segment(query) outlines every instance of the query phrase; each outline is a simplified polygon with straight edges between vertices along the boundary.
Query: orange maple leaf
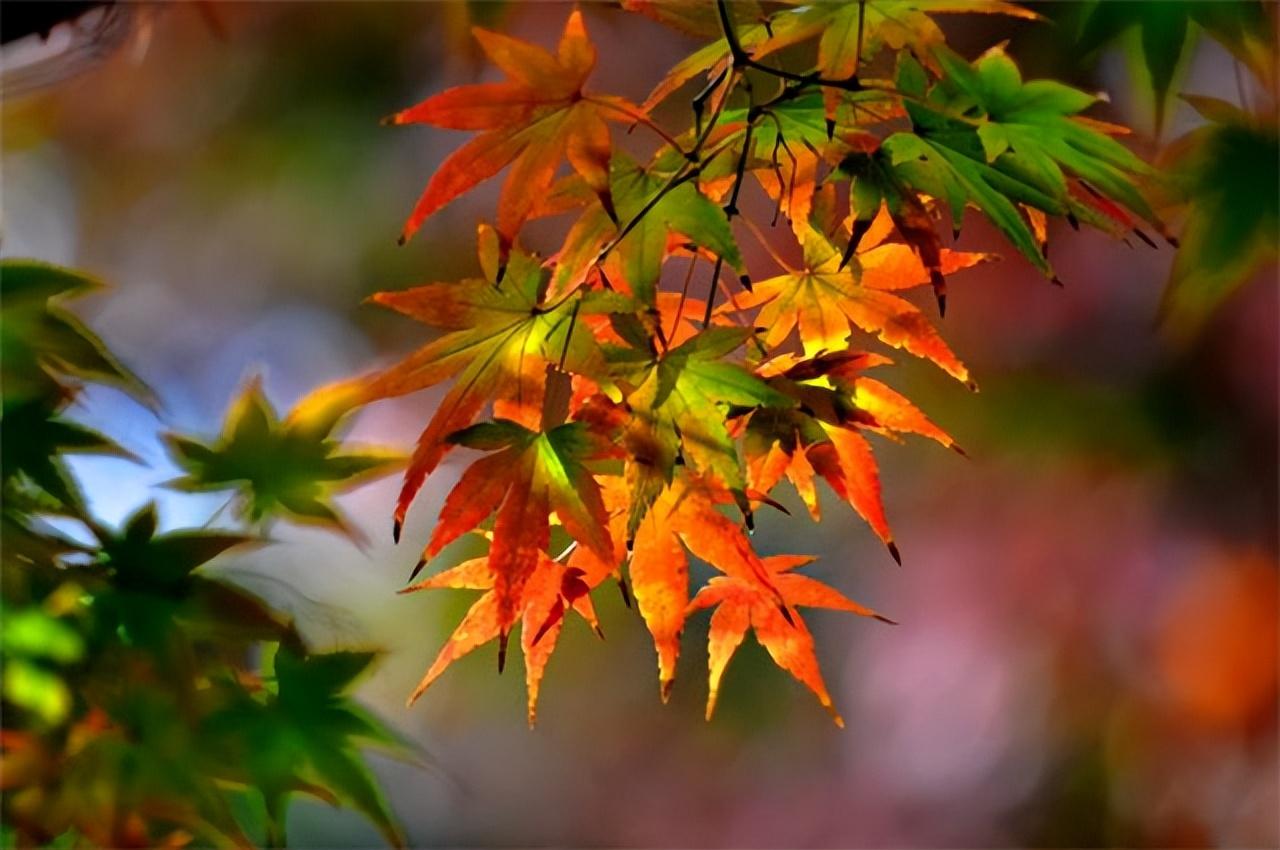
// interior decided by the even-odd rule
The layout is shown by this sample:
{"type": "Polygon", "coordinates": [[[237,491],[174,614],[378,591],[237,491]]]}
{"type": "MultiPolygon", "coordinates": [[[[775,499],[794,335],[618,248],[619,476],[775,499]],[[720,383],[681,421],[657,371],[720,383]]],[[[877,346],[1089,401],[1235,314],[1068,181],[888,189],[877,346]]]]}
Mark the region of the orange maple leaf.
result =
{"type": "MultiPolygon", "coordinates": [[[[396,539],[415,494],[451,447],[447,436],[470,425],[488,402],[501,400],[500,412],[539,411],[544,396],[546,367],[557,364],[569,371],[596,375],[605,380],[603,359],[591,334],[580,328],[575,318],[618,309],[621,297],[608,292],[593,292],[548,303],[546,297],[546,276],[537,259],[517,248],[511,252],[500,286],[497,282],[499,274],[497,235],[486,224],[480,227],[480,261],[486,277],[451,283],[433,283],[401,291],[376,293],[371,300],[446,332],[399,363],[363,381],[362,398],[365,402],[414,392],[457,377],[422,434],[408,466],[394,516],[394,532],[396,539]]],[[[522,424],[537,426],[526,415],[522,424]]]]}
{"type": "MultiPolygon", "coordinates": [[[[786,273],[754,284],[753,291],[736,297],[732,309],[760,308],[754,323],[763,329],[763,343],[775,349],[797,328],[806,355],[846,350],[853,326],[877,336],[883,343],[931,360],[961,382],[969,382],[968,370],[917,307],[891,292],[930,282],[930,275],[912,249],[900,243],[875,244],[866,237],[884,238],[883,227],[867,233],[860,244],[868,248],[856,266],[842,266],[840,252],[825,235],[807,224],[803,230],[804,265],[799,269],[784,267],[786,273]]],[[[943,268],[950,273],[987,260],[987,255],[944,251],[943,268]]]]}
{"type": "Polygon", "coordinates": [[[487,565],[493,577],[495,616],[503,639],[520,612],[525,586],[550,542],[550,516],[553,510],[566,531],[576,540],[607,560],[615,552],[598,483],[582,462],[599,452],[581,423],[570,423],[542,432],[533,432],[511,421],[499,420],[476,425],[452,436],[453,441],[472,448],[496,451],[473,464],[462,476],[442,507],[441,518],[424,552],[424,560],[435,556],[446,546],[496,513],[487,565]]]}
{"type": "Polygon", "coordinates": [[[840,727],[844,724],[826,688],[816,655],[813,637],[795,608],[799,606],[828,608],[875,618],[888,623],[893,621],[850,599],[833,588],[810,577],[797,574],[791,571],[814,560],[806,556],[782,555],[762,559],[776,592],[765,590],[759,582],[743,580],[735,576],[714,577],[700,590],[687,607],[687,613],[714,606],[708,640],[709,689],[706,710],[707,721],[713,715],[723,675],[728,663],[750,628],[777,665],[791,674],[810,689],[840,727]]]}
{"type": "MultiPolygon", "coordinates": [[[[519,605],[521,624],[521,647],[525,662],[529,726],[534,726],[541,681],[562,629],[566,610],[573,609],[599,634],[599,625],[588,592],[591,586],[590,577],[540,552],[537,564],[524,586],[519,605]]],[[[407,701],[411,704],[419,698],[452,662],[503,634],[501,607],[495,588],[495,578],[488,556],[469,560],[405,589],[401,593],[437,588],[484,590],[484,594],[474,603],[440,651],[426,674],[407,701]]]]}
{"type": "Polygon", "coordinates": [[[641,111],[621,97],[585,93],[582,87],[596,63],[596,50],[589,39],[579,10],[569,15],[555,55],[539,46],[477,27],[472,31],[487,56],[510,78],[507,82],[466,85],[449,89],[390,117],[390,124],[423,123],[451,129],[484,131],[448,157],[434,174],[403,228],[402,241],[410,238],[430,214],[511,164],[500,198],[496,228],[508,246],[541,197],[548,193],[563,156],[598,195],[606,210],[612,213],[609,179],[610,133],[605,119],[636,120],[641,111]]]}
{"type": "Polygon", "coordinates": [[[802,359],[790,354],[781,355],[757,367],[757,374],[768,379],[771,387],[797,400],[796,408],[754,411],[745,431],[743,443],[749,488],[762,492],[769,492],[785,475],[791,481],[815,521],[821,518],[814,477],[820,476],[865,519],[900,563],[900,557],[884,511],[878,467],[869,442],[860,432],[867,430],[896,440],[900,434],[918,434],[964,454],[949,436],[906,398],[878,380],[862,375],[864,369],[893,362],[884,356],[849,351],[802,359]]]}
{"type": "Polygon", "coordinates": [[[718,503],[732,500],[727,490],[687,473],[676,477],[654,502],[637,528],[628,571],[639,610],[654,640],[658,657],[660,692],[664,702],[668,699],[674,681],[680,636],[684,625],[689,595],[687,550],[719,571],[746,584],[758,585],[765,598],[779,599],[770,582],[769,573],[740,526],[716,509],[718,503]]]}

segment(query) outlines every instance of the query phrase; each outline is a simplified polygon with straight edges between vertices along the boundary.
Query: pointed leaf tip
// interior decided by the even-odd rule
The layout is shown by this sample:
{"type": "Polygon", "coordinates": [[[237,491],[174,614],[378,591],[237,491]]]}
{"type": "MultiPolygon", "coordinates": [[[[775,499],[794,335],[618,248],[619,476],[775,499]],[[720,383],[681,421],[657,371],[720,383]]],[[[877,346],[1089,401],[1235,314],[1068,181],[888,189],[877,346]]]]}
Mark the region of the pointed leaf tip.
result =
{"type": "Polygon", "coordinates": [[[1158,249],[1158,246],[1141,228],[1135,227],[1131,230],[1135,235],[1152,249],[1158,249]]]}
{"type": "Polygon", "coordinates": [[[886,544],[889,552],[896,563],[900,566],[902,565],[902,559],[898,548],[895,542],[890,541],[886,544]]]}

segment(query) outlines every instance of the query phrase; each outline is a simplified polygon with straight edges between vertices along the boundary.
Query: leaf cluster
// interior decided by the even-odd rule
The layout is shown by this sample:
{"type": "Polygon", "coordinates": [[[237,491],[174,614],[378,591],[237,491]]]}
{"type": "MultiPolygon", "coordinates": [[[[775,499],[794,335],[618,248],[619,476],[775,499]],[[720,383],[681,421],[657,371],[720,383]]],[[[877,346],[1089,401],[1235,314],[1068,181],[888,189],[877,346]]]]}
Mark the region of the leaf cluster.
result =
{"type": "Polygon", "coordinates": [[[712,606],[709,716],[727,660],[749,626],[776,661],[832,708],[800,605],[875,614],[798,572],[805,556],[761,557],[749,539],[756,510],[783,508],[773,494],[786,478],[816,520],[819,480],[864,519],[897,560],[871,440],[916,434],[955,449],[954,441],[911,402],[866,371],[890,365],[887,348],[928,360],[971,389],[973,378],[909,291],[930,286],[942,313],[949,275],[995,258],[952,248],[940,232],[943,219],[957,237],[967,212],[982,214],[1037,268],[1055,281],[1044,234],[1052,216],[1123,237],[1142,223],[1165,232],[1145,193],[1157,173],[1114,138],[1125,130],[1083,115],[1098,98],[1055,81],[1027,80],[999,46],[970,63],[947,47],[936,15],[974,13],[1035,18],[1016,4],[975,0],[874,0],[819,4],[626,0],[624,8],[708,41],[666,75],[640,106],[589,88],[596,57],[581,11],[571,12],[555,52],[480,28],[474,36],[507,82],[463,86],[436,94],[390,119],[480,133],[439,165],[404,229],[408,237],[444,205],[509,165],[495,220],[478,228],[479,277],[377,294],[373,299],[440,332],[403,362],[363,380],[362,403],[453,382],[417,442],[393,516],[397,540],[415,495],[456,446],[485,453],[462,472],[413,574],[468,531],[489,540],[488,554],[413,585],[484,591],[413,694],[416,699],[454,659],[496,639],[502,668],[510,631],[521,624],[532,723],[541,676],[566,611],[577,610],[593,623],[588,594],[610,578],[628,588],[655,643],[663,699],[671,691],[686,617],[712,606]],[[559,249],[544,257],[521,245],[520,224],[550,215],[568,219],[559,249]],[[617,147],[607,121],[643,127],[655,144],[644,157],[617,147]],[[672,130],[659,120],[663,103],[693,86],[688,125],[672,130]],[[700,590],[691,586],[690,555],[719,574],[700,590]],[[768,235],[751,210],[770,200],[774,210],[768,235]],[[748,238],[772,260],[749,262],[748,238]]]}

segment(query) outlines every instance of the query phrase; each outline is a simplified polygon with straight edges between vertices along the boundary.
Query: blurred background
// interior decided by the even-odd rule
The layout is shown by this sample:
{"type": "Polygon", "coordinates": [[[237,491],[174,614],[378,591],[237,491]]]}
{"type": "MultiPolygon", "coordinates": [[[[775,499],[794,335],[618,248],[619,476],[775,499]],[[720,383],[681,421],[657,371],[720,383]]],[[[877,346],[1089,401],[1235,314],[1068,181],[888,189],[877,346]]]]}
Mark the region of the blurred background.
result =
{"type": "MultiPolygon", "coordinates": [[[[729,668],[715,721],[704,723],[706,616],[691,621],[671,705],[659,703],[652,647],[637,616],[607,587],[597,593],[606,645],[575,621],[547,673],[536,730],[526,729],[522,670],[496,676],[493,646],[462,659],[412,710],[403,701],[471,601],[464,591],[396,597],[463,462],[457,458],[429,480],[398,548],[389,543],[395,480],[369,485],[342,500],[374,542],[364,551],[331,534],[277,526],[272,547],[219,562],[219,569],[297,617],[305,636],[321,646],[379,647],[386,653],[360,697],[422,749],[422,764],[375,761],[415,846],[1275,846],[1280,842],[1277,725],[1277,289],[1272,268],[1245,287],[1190,345],[1172,345],[1154,322],[1173,249],[1130,248],[1096,233],[1050,230],[1051,255],[1066,287],[1053,288],[974,218],[959,247],[1004,252],[1006,261],[956,276],[943,332],[982,386],[975,396],[929,365],[905,362],[884,377],[918,403],[972,455],[968,461],[930,444],[878,444],[889,512],[906,564],[897,569],[871,531],[828,498],[827,520],[762,515],[758,549],[818,553],[817,575],[900,622],[898,627],[820,612],[810,617],[829,684],[849,728],[837,730],[814,700],[749,639],[729,668]]],[[[146,461],[73,460],[98,515],[114,523],[153,497],[168,528],[205,524],[225,499],[155,489],[177,474],[155,435],[164,429],[213,435],[236,388],[257,373],[281,410],[318,384],[390,363],[422,338],[417,326],[360,303],[371,292],[473,274],[475,223],[493,217],[496,184],[449,205],[405,248],[394,238],[431,172],[465,135],[427,128],[381,128],[378,119],[450,85],[492,78],[467,33],[474,22],[551,45],[570,8],[567,4],[400,3],[138,5],[123,43],[74,76],[3,103],[3,253],[82,267],[113,284],[79,311],[165,401],[160,416],[95,386],[74,411],[146,461]]],[[[1013,33],[1011,53],[1029,70],[1111,93],[1099,116],[1136,126],[1135,146],[1151,155],[1150,118],[1118,53],[1081,69],[1049,25],[982,18],[947,21],[953,44],[969,55],[1013,33]]],[[[602,58],[593,87],[639,99],[695,42],[604,4],[587,4],[586,22],[602,58]]],[[[290,840],[295,846],[375,846],[378,835],[355,814],[298,802],[291,811],[290,840]]],[[[364,410],[351,435],[357,440],[408,446],[440,397],[433,391],[364,410]]],[[[1181,88],[1235,100],[1233,60],[1207,42],[1193,58],[1181,88]]],[[[553,250],[558,223],[538,223],[533,244],[553,250]]],[[[1197,123],[1181,110],[1170,118],[1166,141],[1197,123]]]]}

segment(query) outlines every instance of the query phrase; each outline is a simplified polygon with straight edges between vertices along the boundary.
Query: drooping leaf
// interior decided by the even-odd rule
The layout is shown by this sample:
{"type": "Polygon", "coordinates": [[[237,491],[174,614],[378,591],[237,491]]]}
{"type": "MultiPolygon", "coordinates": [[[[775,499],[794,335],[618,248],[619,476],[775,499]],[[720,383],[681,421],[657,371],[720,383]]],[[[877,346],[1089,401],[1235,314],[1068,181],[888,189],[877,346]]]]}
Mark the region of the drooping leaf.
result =
{"type": "Polygon", "coordinates": [[[476,462],[465,472],[445,502],[441,518],[423,554],[429,560],[455,539],[470,531],[496,512],[487,568],[492,575],[497,628],[504,636],[521,614],[526,585],[550,542],[550,515],[554,511],[562,526],[574,539],[607,560],[614,552],[599,486],[584,464],[601,452],[581,423],[568,423],[543,432],[530,431],[513,422],[500,420],[477,425],[453,435],[454,442],[494,452],[476,462]]]}
{"type": "Polygon", "coordinates": [[[749,484],[755,491],[768,492],[785,476],[790,480],[816,522],[821,516],[814,479],[821,477],[864,518],[889,549],[895,560],[901,560],[883,508],[879,470],[864,431],[895,439],[904,434],[918,434],[960,452],[951,437],[927,418],[915,405],[883,383],[863,374],[865,369],[891,362],[887,358],[853,352],[842,352],[801,360],[785,354],[759,367],[772,387],[795,399],[795,409],[755,412],[748,423],[743,440],[749,484]]]}
{"type": "Polygon", "coordinates": [[[945,74],[931,87],[919,65],[907,55],[900,56],[897,83],[911,97],[904,103],[913,125],[913,133],[893,133],[882,146],[897,180],[908,187],[944,201],[950,209],[953,228],[960,229],[966,205],[978,207],[1011,242],[1048,277],[1053,274],[1026,219],[1019,213],[1017,204],[1107,227],[1094,207],[1077,199],[1073,186],[1082,185],[1108,201],[1127,208],[1162,231],[1163,227],[1140,190],[1138,181],[1151,179],[1155,172],[1121,144],[1078,114],[1097,99],[1060,83],[1038,80],[1024,83],[1014,62],[999,48],[993,48],[971,65],[943,46],[933,51],[945,74]]]}
{"type": "Polygon", "coordinates": [[[749,628],[776,663],[812,691],[839,727],[844,722],[835,708],[820,671],[813,638],[796,608],[800,606],[833,609],[892,622],[817,580],[792,572],[797,567],[810,562],[812,558],[789,556],[774,556],[762,560],[776,591],[771,593],[755,581],[745,581],[735,576],[717,576],[701,589],[687,607],[689,613],[714,606],[708,640],[709,688],[706,712],[707,721],[713,715],[725,669],[749,628]]]}
{"type": "Polygon", "coordinates": [[[716,508],[729,494],[713,482],[682,473],[659,496],[637,527],[628,568],[632,588],[641,614],[653,638],[658,657],[660,695],[666,702],[674,682],[681,633],[687,616],[689,571],[686,550],[721,572],[753,587],[759,584],[762,595],[777,597],[767,570],[740,526],[716,508]]]}
{"type": "MultiPolygon", "coordinates": [[[[521,648],[525,662],[528,722],[531,727],[535,724],[541,681],[557,644],[567,610],[575,610],[598,632],[598,625],[588,592],[595,584],[591,575],[540,552],[538,562],[525,584],[520,602],[521,648]]],[[[410,592],[434,588],[454,588],[486,591],[472,606],[439,653],[409,700],[410,704],[423,694],[452,662],[503,634],[493,572],[487,556],[471,560],[422,581],[401,592],[410,592]]]]}

